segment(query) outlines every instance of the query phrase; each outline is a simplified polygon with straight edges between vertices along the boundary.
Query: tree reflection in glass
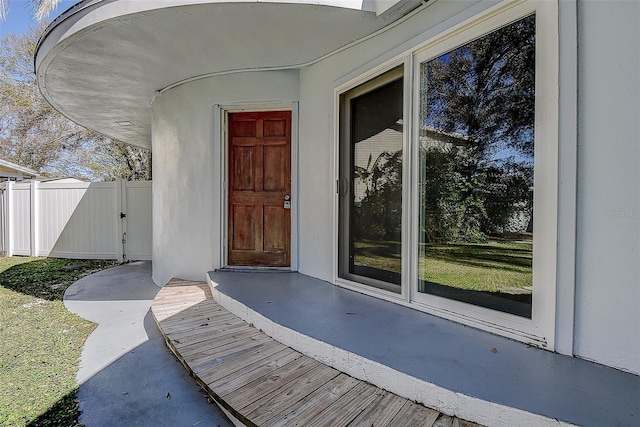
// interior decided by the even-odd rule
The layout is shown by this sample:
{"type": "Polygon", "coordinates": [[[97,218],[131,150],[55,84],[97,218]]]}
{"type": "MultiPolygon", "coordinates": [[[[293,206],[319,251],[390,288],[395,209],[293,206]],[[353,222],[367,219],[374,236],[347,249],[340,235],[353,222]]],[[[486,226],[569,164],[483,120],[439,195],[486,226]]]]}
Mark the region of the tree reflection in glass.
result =
{"type": "Polygon", "coordinates": [[[420,69],[419,164],[419,208],[418,291],[474,304],[524,317],[531,317],[533,224],[533,189],[535,98],[535,16],[531,15],[476,40],[421,64],[420,69]]]}

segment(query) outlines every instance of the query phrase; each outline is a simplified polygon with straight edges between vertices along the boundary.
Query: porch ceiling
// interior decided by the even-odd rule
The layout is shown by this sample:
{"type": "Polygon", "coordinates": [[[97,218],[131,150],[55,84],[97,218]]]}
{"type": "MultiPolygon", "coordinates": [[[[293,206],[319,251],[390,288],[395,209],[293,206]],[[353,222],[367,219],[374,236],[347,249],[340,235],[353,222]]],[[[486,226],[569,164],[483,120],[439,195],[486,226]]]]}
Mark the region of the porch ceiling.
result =
{"type": "Polygon", "coordinates": [[[151,146],[151,105],[155,94],[166,88],[197,77],[236,71],[276,68],[296,68],[374,32],[397,19],[420,2],[401,2],[378,17],[374,11],[363,10],[363,4],[376,4],[368,1],[301,0],[276,2],[201,0],[85,0],[72,8],[55,21],[41,40],[36,55],[35,67],[39,86],[44,97],[58,110],[77,123],[128,143],[147,148],[151,146]]]}

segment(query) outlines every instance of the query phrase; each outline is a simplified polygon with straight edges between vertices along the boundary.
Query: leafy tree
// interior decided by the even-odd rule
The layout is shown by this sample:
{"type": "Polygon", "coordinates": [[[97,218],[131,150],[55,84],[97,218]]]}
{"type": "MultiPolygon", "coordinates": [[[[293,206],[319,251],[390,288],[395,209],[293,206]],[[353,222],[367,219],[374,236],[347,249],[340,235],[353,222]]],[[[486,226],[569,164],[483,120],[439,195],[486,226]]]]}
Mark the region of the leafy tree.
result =
{"type": "Polygon", "coordinates": [[[422,179],[420,188],[423,211],[423,218],[422,229],[427,242],[452,242],[469,241],[474,242],[486,240],[482,229],[482,222],[487,216],[484,201],[486,182],[486,174],[481,169],[470,175],[466,172],[471,160],[466,150],[455,146],[444,148],[424,146],[420,148],[423,172],[429,179],[422,179]]]}
{"type": "Polygon", "coordinates": [[[0,157],[42,172],[55,172],[64,166],[55,164],[57,159],[64,158],[67,151],[77,149],[82,139],[87,137],[89,133],[57,113],[39,94],[33,69],[33,57],[39,34],[44,29],[44,25],[40,25],[24,36],[9,34],[1,41],[0,50],[0,157]]]}
{"type": "Polygon", "coordinates": [[[402,175],[402,150],[393,153],[385,152],[381,153],[367,171],[359,171],[360,179],[364,180],[367,185],[363,199],[354,206],[355,219],[354,223],[356,240],[369,239],[399,240],[401,236],[402,175]]]}
{"type": "Polygon", "coordinates": [[[45,28],[45,23],[33,27],[29,33],[21,36],[13,34],[5,36],[0,47],[0,158],[31,168],[45,175],[57,175],[70,176],[88,180],[109,180],[117,178],[132,179],[150,179],[150,156],[148,150],[129,146],[77,125],[52,108],[40,94],[33,69],[33,60],[38,40],[45,28]]]}
{"type": "Polygon", "coordinates": [[[423,97],[424,124],[446,133],[456,133],[464,136],[475,143],[469,147],[477,159],[487,159],[502,149],[517,150],[521,155],[533,158],[535,103],[535,16],[533,15],[493,32],[424,64],[422,68],[423,87],[427,97],[423,97]]]}
{"type": "Polygon", "coordinates": [[[531,15],[421,65],[421,129],[430,129],[451,139],[448,147],[421,147],[422,170],[423,174],[421,199],[424,211],[423,234],[425,241],[483,241],[487,235],[504,232],[514,214],[532,210],[535,98],[535,16],[531,15]]]}
{"type": "MultiPolygon", "coordinates": [[[[532,202],[535,106],[535,16],[530,16],[511,24],[421,65],[421,135],[420,142],[421,176],[419,188],[422,214],[421,233],[424,242],[483,242],[490,236],[510,231],[514,216],[531,216],[532,202]],[[430,142],[429,133],[437,139],[430,142]]],[[[368,167],[355,170],[354,175],[368,184],[363,200],[354,203],[356,239],[391,240],[400,239],[402,155],[399,151],[395,153],[384,152],[368,167]]]]}
{"type": "Polygon", "coordinates": [[[513,159],[509,159],[499,166],[491,165],[485,168],[486,181],[483,190],[485,194],[483,203],[486,214],[481,221],[481,228],[485,234],[498,235],[507,232],[523,231],[527,229],[533,213],[533,193],[532,189],[533,175],[533,169],[531,165],[518,162],[513,159]],[[526,220],[526,224],[512,224],[512,221],[520,213],[526,220]]]}
{"type": "MultiPolygon", "coordinates": [[[[31,6],[35,17],[38,21],[41,21],[47,17],[61,2],[61,0],[28,0],[31,6]]],[[[9,9],[9,0],[0,0],[0,19],[5,20],[9,9]]]]}
{"type": "Polygon", "coordinates": [[[104,138],[105,140],[98,140],[91,146],[92,150],[84,152],[88,159],[81,162],[87,166],[94,176],[98,176],[107,181],[122,178],[128,180],[151,180],[151,151],[132,146],[116,140],[111,140],[104,138]]]}

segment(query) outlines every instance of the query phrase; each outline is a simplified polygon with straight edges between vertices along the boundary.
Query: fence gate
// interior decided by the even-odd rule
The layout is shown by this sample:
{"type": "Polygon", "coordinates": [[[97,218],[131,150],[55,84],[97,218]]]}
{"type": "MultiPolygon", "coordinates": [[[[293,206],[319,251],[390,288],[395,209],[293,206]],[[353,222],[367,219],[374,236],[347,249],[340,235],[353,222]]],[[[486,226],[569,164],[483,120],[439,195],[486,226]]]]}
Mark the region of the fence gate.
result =
{"type": "Polygon", "coordinates": [[[122,237],[121,242],[121,248],[118,259],[122,262],[133,260],[151,260],[152,230],[152,212],[151,208],[152,204],[151,181],[128,181],[120,180],[120,197],[121,203],[119,215],[121,230],[119,230],[122,237]]]}

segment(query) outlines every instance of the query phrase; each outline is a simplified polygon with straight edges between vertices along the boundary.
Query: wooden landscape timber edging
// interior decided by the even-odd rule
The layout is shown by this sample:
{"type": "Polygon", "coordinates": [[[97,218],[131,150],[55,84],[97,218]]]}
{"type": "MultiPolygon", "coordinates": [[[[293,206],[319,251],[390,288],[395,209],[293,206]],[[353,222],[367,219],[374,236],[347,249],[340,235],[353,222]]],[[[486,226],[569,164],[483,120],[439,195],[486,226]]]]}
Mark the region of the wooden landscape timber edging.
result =
{"type": "MultiPolygon", "coordinates": [[[[199,385],[225,410],[243,424],[250,426],[361,426],[367,427],[400,426],[433,426],[441,413],[344,374],[276,341],[223,308],[212,299],[211,291],[206,283],[174,279],[159,291],[152,305],[153,316],[169,347],[199,385]]],[[[453,426],[475,427],[479,425],[453,418],[453,426]]]]}

